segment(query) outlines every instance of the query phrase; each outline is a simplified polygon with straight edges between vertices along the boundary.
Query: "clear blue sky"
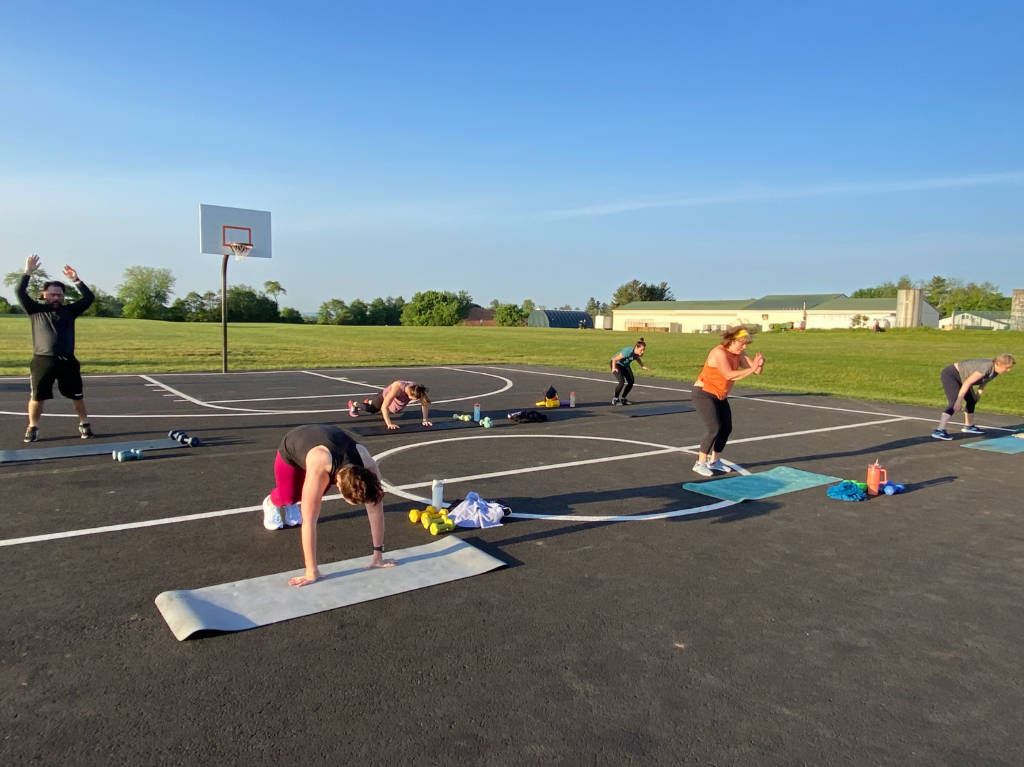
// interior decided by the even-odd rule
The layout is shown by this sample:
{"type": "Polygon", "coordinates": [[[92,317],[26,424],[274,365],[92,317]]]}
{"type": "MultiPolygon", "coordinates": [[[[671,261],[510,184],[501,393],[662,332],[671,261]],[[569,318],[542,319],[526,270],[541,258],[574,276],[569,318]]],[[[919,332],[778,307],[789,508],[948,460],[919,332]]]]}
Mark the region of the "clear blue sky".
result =
{"type": "Polygon", "coordinates": [[[313,312],[323,300],[405,296],[427,289],[468,291],[475,300],[582,306],[590,295],[607,302],[616,287],[632,279],[668,283],[678,299],[746,298],[771,293],[850,292],[907,274],[916,281],[936,274],[996,285],[1006,294],[1024,283],[1024,4],[1015,2],[691,3],[558,2],[198,3],[0,2],[0,237],[5,273],[36,251],[54,274],[68,261],[92,284],[112,293],[130,264],[171,267],[178,295],[219,288],[219,258],[198,254],[198,203],[271,210],[275,258],[229,265],[230,283],[282,282],[282,304],[313,312]]]}

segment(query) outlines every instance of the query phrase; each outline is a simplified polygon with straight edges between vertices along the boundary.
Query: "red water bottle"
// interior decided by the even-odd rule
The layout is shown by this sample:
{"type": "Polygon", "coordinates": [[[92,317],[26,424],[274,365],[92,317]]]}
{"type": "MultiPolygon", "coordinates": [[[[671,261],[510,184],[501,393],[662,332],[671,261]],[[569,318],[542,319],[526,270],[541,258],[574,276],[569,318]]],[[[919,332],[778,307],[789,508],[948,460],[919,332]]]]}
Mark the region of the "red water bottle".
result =
{"type": "Polygon", "coordinates": [[[877,460],[867,468],[867,491],[868,495],[875,496],[879,495],[879,486],[887,482],[887,473],[885,469],[881,467],[877,460]]]}

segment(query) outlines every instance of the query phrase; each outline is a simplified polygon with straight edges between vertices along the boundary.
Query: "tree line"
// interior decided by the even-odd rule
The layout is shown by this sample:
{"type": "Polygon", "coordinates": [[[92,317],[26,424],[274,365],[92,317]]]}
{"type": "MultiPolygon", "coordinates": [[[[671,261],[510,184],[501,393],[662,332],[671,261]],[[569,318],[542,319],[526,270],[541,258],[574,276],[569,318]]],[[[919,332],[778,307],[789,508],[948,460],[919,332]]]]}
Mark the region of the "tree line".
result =
{"type": "Polygon", "coordinates": [[[903,275],[895,283],[888,281],[874,287],[858,289],[851,294],[850,298],[879,298],[896,297],[899,289],[921,289],[924,300],[937,309],[942,317],[947,317],[958,311],[995,311],[1002,312],[1011,310],[1012,298],[1001,294],[995,285],[989,282],[978,283],[970,282],[966,283],[955,278],[935,276],[928,280],[913,281],[909,276],[903,275]]]}

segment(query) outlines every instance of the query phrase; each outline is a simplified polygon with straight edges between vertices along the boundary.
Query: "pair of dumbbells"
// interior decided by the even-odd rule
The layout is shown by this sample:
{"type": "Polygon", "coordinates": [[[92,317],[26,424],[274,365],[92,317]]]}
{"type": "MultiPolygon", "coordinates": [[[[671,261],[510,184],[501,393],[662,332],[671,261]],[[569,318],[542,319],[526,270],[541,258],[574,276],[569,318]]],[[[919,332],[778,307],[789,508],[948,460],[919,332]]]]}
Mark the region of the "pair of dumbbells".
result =
{"type": "Polygon", "coordinates": [[[195,447],[200,445],[200,440],[196,437],[191,437],[181,430],[172,430],[167,433],[169,438],[189,447],[195,447]]]}
{"type": "Polygon", "coordinates": [[[144,458],[142,449],[133,449],[119,450],[112,451],[112,460],[119,462],[124,462],[132,460],[140,460],[144,458]]]}

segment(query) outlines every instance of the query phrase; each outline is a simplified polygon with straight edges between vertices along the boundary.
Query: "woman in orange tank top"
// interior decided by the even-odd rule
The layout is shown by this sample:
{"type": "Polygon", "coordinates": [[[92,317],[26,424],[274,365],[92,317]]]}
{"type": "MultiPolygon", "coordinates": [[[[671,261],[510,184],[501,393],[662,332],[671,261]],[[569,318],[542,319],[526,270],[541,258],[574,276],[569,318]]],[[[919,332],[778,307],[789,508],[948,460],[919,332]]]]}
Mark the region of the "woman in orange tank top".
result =
{"type": "Polygon", "coordinates": [[[763,371],[764,356],[758,352],[752,359],[745,352],[753,337],[744,326],[728,328],[722,335],[722,342],[711,350],[695,383],[692,395],[693,405],[706,425],[706,432],[700,443],[698,458],[693,467],[693,471],[703,476],[712,476],[716,472],[727,472],[732,469],[719,458],[732,430],[732,418],[728,395],[735,381],[753,374],[758,375],[763,371]]]}

